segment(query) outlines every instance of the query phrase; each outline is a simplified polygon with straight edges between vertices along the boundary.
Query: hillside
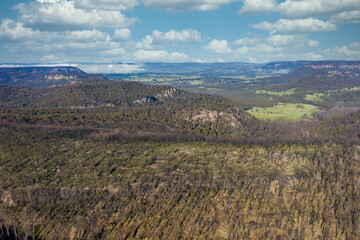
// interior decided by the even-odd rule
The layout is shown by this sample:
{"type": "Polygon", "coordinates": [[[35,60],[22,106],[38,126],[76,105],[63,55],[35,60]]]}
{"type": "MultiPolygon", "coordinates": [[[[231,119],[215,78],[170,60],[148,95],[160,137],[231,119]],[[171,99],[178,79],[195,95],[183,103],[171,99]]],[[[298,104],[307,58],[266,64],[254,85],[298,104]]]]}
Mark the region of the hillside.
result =
{"type": "Polygon", "coordinates": [[[105,79],[98,75],[88,74],[75,67],[15,67],[13,68],[0,68],[0,84],[3,85],[21,86],[34,87],[46,87],[55,85],[68,84],[80,81],[86,79],[90,78],[95,79],[105,79]]]}
{"type": "Polygon", "coordinates": [[[2,227],[0,237],[8,239],[145,239],[175,239],[179,238],[194,239],[231,239],[235,238],[252,239],[331,239],[342,238],[357,239],[360,235],[359,198],[359,145],[325,144],[297,145],[277,144],[271,146],[251,144],[236,144],[195,141],[188,142],[180,141],[129,140],[125,138],[105,138],[93,131],[72,128],[62,129],[14,124],[0,126],[0,223],[2,227]]]}
{"type": "Polygon", "coordinates": [[[0,86],[0,96],[1,118],[7,121],[28,123],[85,125],[86,126],[116,129],[128,126],[121,131],[128,131],[135,128],[141,132],[151,131],[140,127],[149,124],[157,127],[153,129],[153,133],[160,131],[165,126],[176,129],[183,129],[197,135],[219,137],[232,137],[259,136],[265,131],[276,131],[271,127],[262,127],[263,123],[236,107],[230,102],[221,97],[202,94],[191,94],[174,88],[162,86],[151,86],[133,82],[117,81],[107,81],[88,80],[78,84],[48,88],[35,88],[4,86],[0,86]]]}
{"type": "Polygon", "coordinates": [[[297,70],[284,76],[265,79],[266,82],[272,84],[271,89],[281,91],[293,89],[297,92],[311,91],[314,92],[327,92],[331,90],[338,90],[360,86],[360,62],[354,61],[350,62],[342,61],[335,61],[333,62],[318,62],[309,64],[300,69],[297,70]]]}
{"type": "Polygon", "coordinates": [[[34,88],[19,86],[0,86],[0,239],[241,239],[358,239],[360,235],[360,176],[360,124],[359,120],[360,112],[334,117],[319,114],[314,121],[284,122],[272,122],[259,120],[240,109],[236,104],[218,96],[190,93],[173,87],[148,85],[132,82],[86,78],[75,83],[43,88],[34,88]]]}

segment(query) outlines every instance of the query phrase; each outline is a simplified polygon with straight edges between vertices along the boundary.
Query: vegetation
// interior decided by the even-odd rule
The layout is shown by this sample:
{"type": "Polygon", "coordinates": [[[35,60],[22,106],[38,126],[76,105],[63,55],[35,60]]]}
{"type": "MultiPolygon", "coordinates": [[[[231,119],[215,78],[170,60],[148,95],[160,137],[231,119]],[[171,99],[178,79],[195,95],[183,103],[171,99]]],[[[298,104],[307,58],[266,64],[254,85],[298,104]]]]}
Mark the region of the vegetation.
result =
{"type": "Polygon", "coordinates": [[[272,120],[276,119],[295,120],[305,119],[309,119],[312,115],[317,109],[317,107],[313,105],[307,104],[285,103],[279,103],[279,104],[273,107],[263,108],[258,108],[258,107],[250,109],[246,112],[248,112],[254,116],[261,119],[268,119],[272,120]]]}
{"type": "Polygon", "coordinates": [[[322,101],[324,100],[320,97],[322,97],[325,95],[322,93],[316,93],[312,94],[306,94],[305,100],[310,101],[322,101]]]}
{"type": "Polygon", "coordinates": [[[57,238],[119,239],[168,238],[275,238],[286,239],[359,238],[359,184],[353,184],[359,181],[359,145],[345,146],[338,144],[306,145],[274,145],[270,146],[199,142],[169,142],[106,140],[85,129],[79,132],[69,129],[40,131],[35,127],[8,125],[0,128],[1,136],[1,218],[4,235],[9,236],[52,239],[57,238]]]}
{"type": "Polygon", "coordinates": [[[290,90],[278,92],[269,91],[265,90],[257,90],[256,93],[259,94],[259,93],[264,94],[273,95],[280,96],[280,97],[284,95],[291,95],[293,94],[295,89],[290,89],[290,90]]]}
{"type": "MultiPolygon", "coordinates": [[[[269,101],[269,88],[258,94],[253,93],[266,85],[266,79],[257,78],[256,83],[240,83],[234,78],[226,78],[227,83],[219,83],[221,92],[235,97],[240,90],[244,95],[237,96],[238,102],[231,102],[219,96],[185,92],[172,87],[144,85],[136,82],[114,81],[91,78],[77,83],[47,88],[32,88],[13,86],[0,86],[0,239],[360,239],[360,110],[356,107],[359,90],[330,92],[320,96],[320,92],[291,90],[293,94],[273,95],[269,101]],[[249,112],[260,111],[279,112],[266,115],[273,117],[280,113],[301,121],[266,121],[253,117],[241,108],[246,105],[253,107],[249,112]],[[261,106],[280,104],[272,108],[254,108],[254,100],[261,106]],[[321,97],[321,103],[315,99],[305,99],[306,94],[321,97]],[[312,117],[310,121],[305,121],[304,113],[312,117]],[[247,88],[230,89],[245,84],[247,88]],[[325,110],[313,112],[321,108],[325,110]]],[[[216,78],[208,77],[200,80],[204,86],[212,79],[216,84],[216,78]]],[[[200,85],[193,85],[193,92],[200,91],[200,85]]]]}

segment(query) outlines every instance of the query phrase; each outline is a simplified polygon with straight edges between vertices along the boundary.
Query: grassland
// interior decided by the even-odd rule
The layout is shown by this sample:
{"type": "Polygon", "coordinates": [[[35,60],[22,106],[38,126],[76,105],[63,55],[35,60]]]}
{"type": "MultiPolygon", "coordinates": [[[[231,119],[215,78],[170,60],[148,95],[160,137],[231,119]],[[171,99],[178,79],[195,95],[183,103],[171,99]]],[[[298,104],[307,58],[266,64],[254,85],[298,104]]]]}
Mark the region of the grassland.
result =
{"type": "Polygon", "coordinates": [[[266,94],[271,95],[280,96],[280,97],[284,95],[291,95],[293,94],[295,89],[290,89],[290,90],[278,92],[273,91],[261,90],[256,90],[256,92],[254,93],[259,94],[266,94]]]}
{"type": "Polygon", "coordinates": [[[310,101],[323,101],[323,99],[321,97],[325,95],[322,93],[315,93],[313,94],[306,94],[305,100],[310,101]]]}
{"type": "Polygon", "coordinates": [[[292,120],[294,121],[299,120],[303,118],[307,118],[311,116],[311,114],[317,110],[318,109],[316,106],[308,104],[288,103],[279,103],[278,105],[271,107],[266,108],[262,108],[256,107],[248,110],[247,112],[256,117],[260,119],[266,119],[275,120],[279,119],[292,120]]]}
{"type": "Polygon", "coordinates": [[[353,87],[351,88],[346,88],[340,90],[342,91],[356,91],[360,90],[360,87],[353,87]]]}

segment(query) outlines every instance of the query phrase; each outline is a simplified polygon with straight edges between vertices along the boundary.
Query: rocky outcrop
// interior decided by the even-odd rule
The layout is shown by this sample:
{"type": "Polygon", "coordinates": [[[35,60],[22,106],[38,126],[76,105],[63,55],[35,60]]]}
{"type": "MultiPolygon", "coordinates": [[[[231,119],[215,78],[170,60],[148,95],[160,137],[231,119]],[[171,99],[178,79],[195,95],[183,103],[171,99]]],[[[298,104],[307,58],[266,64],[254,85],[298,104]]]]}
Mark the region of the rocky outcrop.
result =
{"type": "Polygon", "coordinates": [[[165,99],[165,98],[174,97],[177,91],[177,89],[175,88],[170,88],[163,92],[158,93],[154,96],[143,97],[143,98],[135,100],[133,103],[136,104],[141,104],[153,102],[165,99]]]}

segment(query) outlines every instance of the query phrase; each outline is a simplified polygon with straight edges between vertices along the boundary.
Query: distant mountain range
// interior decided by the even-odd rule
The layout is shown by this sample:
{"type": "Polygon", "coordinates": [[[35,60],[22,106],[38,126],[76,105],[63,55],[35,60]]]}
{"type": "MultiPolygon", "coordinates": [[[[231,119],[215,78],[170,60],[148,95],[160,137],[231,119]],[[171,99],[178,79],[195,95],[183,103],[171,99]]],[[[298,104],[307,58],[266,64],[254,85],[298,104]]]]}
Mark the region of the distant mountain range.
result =
{"type": "Polygon", "coordinates": [[[360,61],[333,61],[331,62],[315,62],[307,64],[301,68],[283,76],[273,77],[265,79],[265,81],[271,84],[276,84],[272,87],[278,90],[284,90],[295,89],[298,91],[305,91],[326,92],[330,90],[340,90],[340,89],[356,87],[360,86],[360,61]]]}
{"type": "Polygon", "coordinates": [[[105,79],[101,75],[88,74],[84,72],[78,68],[74,67],[13,67],[9,68],[5,67],[6,68],[0,68],[0,84],[7,85],[17,86],[38,87],[47,87],[56,85],[67,84],[76,82],[91,78],[92,79],[105,79]]]}
{"type": "MultiPolygon", "coordinates": [[[[308,90],[325,91],[360,86],[360,61],[321,61],[317,62],[305,61],[286,61],[284,62],[273,62],[264,64],[242,63],[238,62],[228,63],[145,63],[142,67],[142,73],[165,74],[202,75],[203,77],[212,76],[245,76],[249,77],[264,76],[270,76],[261,80],[262,84],[270,85],[274,90],[286,90],[295,88],[299,90],[308,90]]],[[[105,80],[108,75],[94,74],[89,74],[76,67],[68,67],[61,66],[57,67],[10,67],[0,68],[0,84],[14,86],[41,87],[47,87],[66,84],[72,84],[86,80],[105,80]]]]}
{"type": "Polygon", "coordinates": [[[213,63],[145,63],[143,66],[143,73],[161,73],[184,74],[190,74],[213,75],[246,75],[250,76],[265,75],[271,75],[286,74],[302,67],[306,65],[312,63],[309,61],[286,61],[282,62],[274,62],[262,64],[249,63],[237,62],[213,63]]]}

